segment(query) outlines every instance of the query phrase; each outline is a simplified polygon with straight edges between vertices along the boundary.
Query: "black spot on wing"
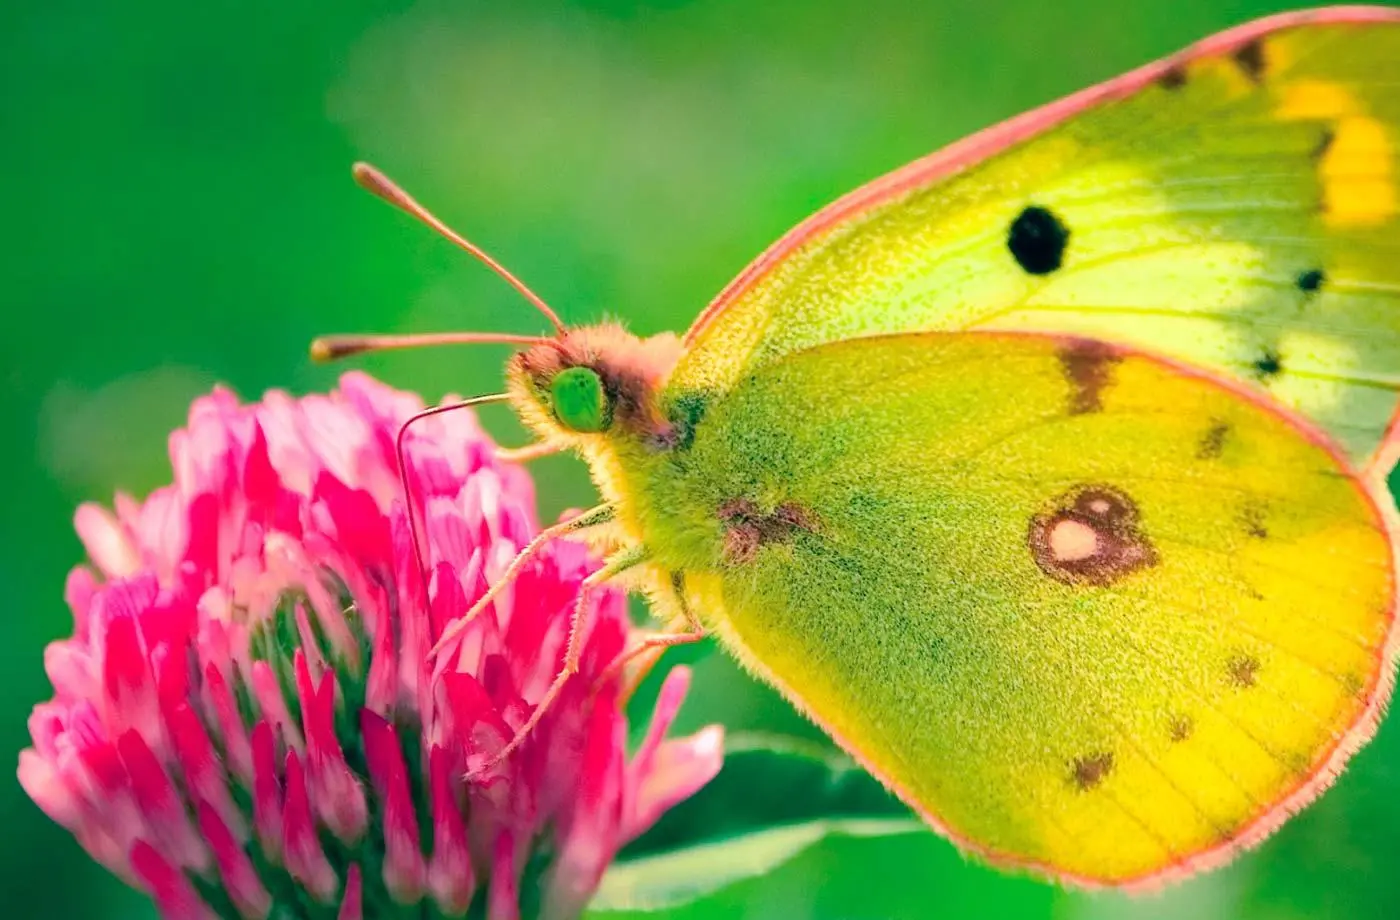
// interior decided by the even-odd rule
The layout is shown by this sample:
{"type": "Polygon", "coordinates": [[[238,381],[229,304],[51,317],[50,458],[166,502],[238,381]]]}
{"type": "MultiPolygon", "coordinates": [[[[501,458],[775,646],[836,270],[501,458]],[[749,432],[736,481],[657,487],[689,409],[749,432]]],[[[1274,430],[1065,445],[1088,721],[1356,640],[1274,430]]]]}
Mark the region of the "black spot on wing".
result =
{"type": "Polygon", "coordinates": [[[1241,46],[1232,53],[1232,58],[1240,69],[1251,82],[1258,84],[1262,82],[1267,69],[1267,64],[1263,42],[1258,38],[1241,46]]]}
{"type": "Polygon", "coordinates": [[[1194,731],[1194,722],[1189,716],[1179,715],[1172,719],[1168,727],[1169,739],[1175,743],[1180,743],[1190,738],[1194,731]]]}
{"type": "Polygon", "coordinates": [[[1252,539],[1266,539],[1269,535],[1266,520],[1267,509],[1260,503],[1255,500],[1246,504],[1241,513],[1241,522],[1245,531],[1252,539]]]}
{"type": "Polygon", "coordinates": [[[1226,679],[1228,684],[1237,689],[1248,689],[1256,686],[1261,665],[1258,658],[1252,655],[1241,653],[1232,656],[1226,663],[1226,679]]]}
{"type": "Polygon", "coordinates": [[[1158,85],[1169,91],[1175,91],[1186,85],[1187,75],[1184,65],[1178,64],[1170,67],[1157,78],[1158,85]]]}
{"type": "Polygon", "coordinates": [[[1071,781],[1081,791],[1087,791],[1099,785],[1113,769],[1114,758],[1111,752],[1096,752],[1075,758],[1071,766],[1071,781]]]}
{"type": "Polygon", "coordinates": [[[1320,161],[1326,155],[1332,144],[1335,138],[1335,132],[1330,128],[1324,128],[1318,142],[1311,152],[1311,157],[1314,162],[1320,161]]]}
{"type": "Polygon", "coordinates": [[[1230,431],[1230,426],[1227,422],[1220,420],[1214,420],[1198,442],[1196,455],[1198,459],[1205,460],[1218,459],[1222,454],[1226,439],[1230,431]]]}
{"type": "Polygon", "coordinates": [[[1325,281],[1325,273],[1320,269],[1314,268],[1300,273],[1295,281],[1297,288],[1307,294],[1313,294],[1321,289],[1325,281]]]}
{"type": "Polygon", "coordinates": [[[1253,363],[1253,373],[1256,380],[1266,383],[1278,376],[1283,370],[1282,357],[1276,349],[1266,348],[1253,363]]]}
{"type": "Polygon", "coordinates": [[[1008,248],[1020,267],[1029,274],[1042,275],[1051,273],[1061,267],[1070,234],[1069,229],[1054,213],[1044,207],[1033,205],[1025,208],[1010,225],[1007,238],[1008,248]]]}

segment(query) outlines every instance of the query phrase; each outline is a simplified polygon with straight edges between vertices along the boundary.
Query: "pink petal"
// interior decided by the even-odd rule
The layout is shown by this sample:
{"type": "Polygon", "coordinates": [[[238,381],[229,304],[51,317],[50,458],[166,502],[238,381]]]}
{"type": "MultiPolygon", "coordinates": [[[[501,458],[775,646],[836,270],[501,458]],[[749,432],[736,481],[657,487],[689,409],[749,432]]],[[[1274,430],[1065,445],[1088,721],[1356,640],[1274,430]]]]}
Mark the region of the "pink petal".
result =
{"type": "Polygon", "coordinates": [[[217,812],[206,803],[200,802],[198,809],[198,819],[200,830],[213,853],[224,888],[245,920],[262,920],[270,911],[272,904],[271,896],[258,877],[247,854],[217,812]]]}
{"type": "Polygon", "coordinates": [[[221,543],[221,508],[218,498],[212,494],[198,494],[192,498],[187,507],[188,534],[182,559],[194,571],[207,574],[211,578],[215,577],[223,570],[224,552],[221,543]]]}
{"type": "Polygon", "coordinates": [[[663,813],[701,788],[715,776],[722,765],[723,751],[723,729],[719,726],[711,726],[683,741],[664,742],[664,736],[674,719],[688,689],[691,671],[679,665],[672,669],[664,682],[646,735],[628,768],[629,801],[624,819],[620,843],[626,843],[650,828],[663,813]]]}
{"type": "Polygon", "coordinates": [[[282,794],[276,768],[275,738],[272,727],[266,720],[261,720],[253,729],[251,743],[253,767],[253,800],[254,822],[260,844],[269,859],[275,863],[282,862],[283,818],[282,794]]]}
{"type": "Polygon", "coordinates": [[[686,738],[665,741],[659,748],[650,771],[637,778],[632,809],[624,828],[621,842],[625,844],[650,828],[661,815],[702,788],[717,775],[723,764],[724,730],[721,725],[711,725],[686,738]]]}
{"type": "Polygon", "coordinates": [[[448,915],[464,913],[469,905],[475,888],[474,872],[467,847],[466,832],[462,816],[462,801],[466,797],[451,756],[446,749],[434,745],[430,755],[430,771],[433,817],[433,855],[428,870],[428,886],[438,906],[448,915]]]}
{"type": "Polygon", "coordinates": [[[419,830],[399,740],[394,727],[375,713],[367,710],[360,713],[365,752],[369,770],[382,805],[385,855],[383,874],[386,887],[395,900],[407,904],[416,903],[422,895],[426,871],[420,847],[419,830]]]}
{"type": "Polygon", "coordinates": [[[163,920],[214,920],[214,915],[198,896],[192,886],[182,873],[171,866],[159,852],[143,841],[138,841],[131,851],[130,858],[136,874],[145,888],[152,896],[163,920]]]}
{"type": "Polygon", "coordinates": [[[460,756],[464,759],[473,756],[490,755],[504,746],[513,733],[480,683],[469,674],[452,670],[442,675],[442,683],[445,688],[453,742],[460,756]]]}
{"type": "Polygon", "coordinates": [[[257,521],[268,528],[300,537],[301,529],[297,497],[284,487],[278,474],[271,461],[266,434],[262,426],[255,423],[252,442],[243,465],[243,491],[257,521]]]}
{"type": "Polygon", "coordinates": [[[204,871],[209,865],[210,855],[190,821],[185,805],[168,776],[140,734],[129,729],[117,739],[118,751],[130,780],[134,798],[145,817],[148,830],[155,838],[163,855],[181,867],[204,871]]]}
{"type": "Polygon", "coordinates": [[[362,880],[360,867],[357,863],[353,863],[349,866],[347,877],[337,920],[363,920],[362,893],[362,880]]]}
{"type": "Polygon", "coordinates": [[[81,802],[49,761],[32,749],[25,749],[20,752],[17,774],[19,782],[26,793],[55,822],[70,830],[77,828],[83,819],[85,810],[81,802]]]}
{"type": "Polygon", "coordinates": [[[253,694],[264,717],[271,722],[279,738],[299,752],[305,749],[299,726],[292,718],[277,675],[268,661],[259,659],[253,662],[251,678],[253,694]]]}
{"type": "Polygon", "coordinates": [[[214,712],[220,732],[225,759],[233,773],[246,786],[252,785],[254,776],[252,747],[232,693],[223,675],[212,662],[205,669],[205,690],[208,703],[214,712]]]}
{"type": "Polygon", "coordinates": [[[286,867],[290,875],[299,882],[321,903],[331,903],[339,888],[339,881],[318,839],[305,784],[302,764],[294,751],[288,751],[285,764],[286,792],[283,816],[284,820],[283,852],[286,867]]]}
{"type": "Polygon", "coordinates": [[[94,503],[83,503],[75,513],[74,526],[92,562],[109,578],[120,578],[135,574],[140,568],[141,560],[139,550],[114,515],[94,503]]]}
{"type": "Polygon", "coordinates": [[[581,911],[620,844],[618,833],[624,806],[623,785],[626,725],[614,701],[607,701],[590,710],[583,755],[576,776],[575,802],[562,829],[555,866],[546,891],[544,915],[551,917],[574,917],[581,911]]]}
{"type": "Polygon", "coordinates": [[[515,851],[516,847],[513,835],[504,831],[495,839],[492,856],[491,883],[488,897],[487,920],[520,920],[518,888],[519,882],[515,851]]]}
{"type": "Polygon", "coordinates": [[[98,667],[90,649],[74,640],[63,640],[50,643],[44,650],[44,669],[58,696],[74,698],[96,698],[101,690],[102,682],[98,667]]]}
{"type": "Polygon", "coordinates": [[[348,844],[359,840],[367,826],[367,806],[363,790],[347,764],[334,728],[335,680],[332,671],[323,672],[319,686],[313,685],[308,665],[302,650],[297,649],[294,664],[307,744],[307,784],[312,803],[321,819],[340,840],[348,844]]]}
{"type": "Polygon", "coordinates": [[[100,639],[105,645],[103,665],[104,714],[116,730],[135,727],[146,739],[157,739],[160,735],[157,698],[148,660],[139,634],[136,616],[124,609],[129,605],[154,606],[154,582],[141,585],[114,585],[102,597],[104,612],[108,614],[100,639]],[[150,599],[132,598],[147,586],[151,588],[150,599]]]}
{"type": "Polygon", "coordinates": [[[371,712],[386,716],[393,711],[399,695],[399,687],[397,663],[389,624],[382,624],[373,637],[373,648],[366,693],[366,709],[371,712]]]}
{"type": "Polygon", "coordinates": [[[223,825],[227,827],[241,840],[246,839],[248,831],[241,811],[234,802],[230,790],[229,779],[199,718],[187,702],[181,702],[170,706],[165,719],[175,753],[182,770],[185,786],[192,797],[216,813],[223,825]]]}
{"type": "Polygon", "coordinates": [[[356,562],[368,566],[387,564],[392,560],[390,532],[387,521],[371,495],[365,491],[350,488],[341,480],[324,473],[317,478],[313,495],[313,504],[319,504],[329,515],[332,527],[331,534],[356,562]]]}
{"type": "Polygon", "coordinates": [[[179,562],[186,558],[190,527],[190,516],[183,500],[174,487],[164,487],[154,491],[140,507],[134,521],[127,526],[134,530],[138,544],[148,565],[152,566],[164,581],[170,581],[179,562]]]}
{"type": "Polygon", "coordinates": [[[85,566],[76,566],[70,571],[65,584],[64,598],[74,617],[74,641],[85,642],[89,636],[89,617],[93,599],[100,589],[98,582],[90,569],[85,566]]]}

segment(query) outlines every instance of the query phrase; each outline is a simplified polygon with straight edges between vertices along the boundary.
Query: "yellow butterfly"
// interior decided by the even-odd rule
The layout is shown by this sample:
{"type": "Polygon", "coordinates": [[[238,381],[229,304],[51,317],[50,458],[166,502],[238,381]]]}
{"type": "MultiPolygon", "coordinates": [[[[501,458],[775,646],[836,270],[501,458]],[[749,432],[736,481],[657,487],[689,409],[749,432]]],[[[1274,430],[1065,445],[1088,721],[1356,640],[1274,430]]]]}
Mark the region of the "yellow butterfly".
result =
{"type": "MultiPolygon", "coordinates": [[[[684,336],[640,340],[611,325],[568,330],[524,285],[367,166],[356,168],[362,184],[424,220],[491,265],[555,322],[556,336],[333,337],[316,343],[318,356],[441,341],[508,341],[526,346],[507,365],[508,399],[541,440],[524,457],[569,448],[587,459],[605,503],[545,532],[459,623],[471,619],[549,538],[583,536],[610,553],[585,590],[616,580],[646,592],[667,627],[634,654],[713,634],[753,671],[773,684],[940,831],[980,857],[1081,884],[1143,886],[1219,863],[1262,838],[1321,791],[1372,733],[1393,685],[1396,510],[1383,482],[1400,450],[1394,430],[1400,367],[1400,10],[1344,6],[1262,19],[977,135],[853,192],[792,230],[727,287],[684,336]]],[[[573,656],[520,733],[522,738],[571,674],[573,656]]]]}

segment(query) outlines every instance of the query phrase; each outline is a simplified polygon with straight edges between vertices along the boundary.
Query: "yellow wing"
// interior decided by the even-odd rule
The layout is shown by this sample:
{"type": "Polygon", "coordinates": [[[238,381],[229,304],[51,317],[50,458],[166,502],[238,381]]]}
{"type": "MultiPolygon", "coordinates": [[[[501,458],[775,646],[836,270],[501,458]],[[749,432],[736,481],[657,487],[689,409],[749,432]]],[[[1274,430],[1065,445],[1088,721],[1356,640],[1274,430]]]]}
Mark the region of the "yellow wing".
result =
{"type": "Polygon", "coordinates": [[[813,344],[875,333],[933,329],[1002,328],[1077,334],[1144,347],[1251,382],[1321,425],[1359,463],[1374,457],[1395,411],[1400,371],[1400,9],[1341,7],[1274,17],[1222,34],[1175,56],[982,133],[859,190],[799,226],[734,281],[693,327],[671,385],[677,390],[723,391],[754,367],[813,344]]]}

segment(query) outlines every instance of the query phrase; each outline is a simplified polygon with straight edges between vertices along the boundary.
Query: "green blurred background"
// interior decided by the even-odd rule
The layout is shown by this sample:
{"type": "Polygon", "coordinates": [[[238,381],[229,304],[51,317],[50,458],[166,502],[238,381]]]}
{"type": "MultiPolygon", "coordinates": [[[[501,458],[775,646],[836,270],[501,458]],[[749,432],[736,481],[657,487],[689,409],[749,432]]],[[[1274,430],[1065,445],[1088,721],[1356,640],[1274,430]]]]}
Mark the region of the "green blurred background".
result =
{"type": "MultiPolygon", "coordinates": [[[[25,744],[28,708],[50,692],[40,664],[43,644],[69,631],[62,579],[81,554],[69,522],[75,503],[125,489],[141,494],[169,477],[163,443],[193,397],[219,380],[252,398],[268,388],[327,389],[338,372],[308,363],[307,341],[324,331],[543,330],[542,320],[486,271],[351,185],[349,162],[369,158],[504,260],[574,324],[618,315],[640,334],[683,328],[720,286],[777,235],[831,197],[957,137],[1281,5],[1222,0],[1012,0],[685,2],[473,3],[304,0],[300,3],[30,0],[0,9],[0,161],[4,225],[0,265],[0,421],[5,512],[0,522],[0,588],[4,589],[0,730],[10,763],[25,744]]],[[[767,917],[1400,918],[1400,728],[1392,720],[1331,792],[1258,851],[1225,870],[1146,899],[1075,894],[968,865],[935,837],[915,847],[855,842],[800,859],[734,913],[767,917]]],[[[0,785],[0,916],[13,917],[152,918],[142,898],[104,874],[9,781],[0,785]]],[[[717,654],[703,657],[685,720],[812,734],[784,705],[717,654]]],[[[389,381],[430,395],[498,391],[505,350],[493,346],[386,356],[359,363],[389,381]]],[[[589,482],[577,461],[556,457],[537,465],[544,514],[589,501],[589,482]]],[[[504,410],[487,409],[487,423],[509,444],[522,436],[504,410]]]]}

